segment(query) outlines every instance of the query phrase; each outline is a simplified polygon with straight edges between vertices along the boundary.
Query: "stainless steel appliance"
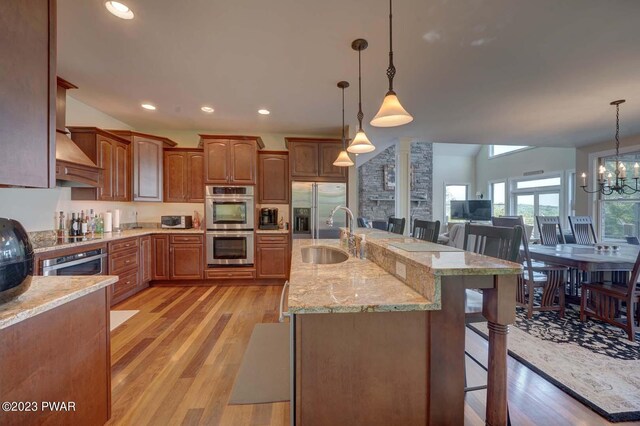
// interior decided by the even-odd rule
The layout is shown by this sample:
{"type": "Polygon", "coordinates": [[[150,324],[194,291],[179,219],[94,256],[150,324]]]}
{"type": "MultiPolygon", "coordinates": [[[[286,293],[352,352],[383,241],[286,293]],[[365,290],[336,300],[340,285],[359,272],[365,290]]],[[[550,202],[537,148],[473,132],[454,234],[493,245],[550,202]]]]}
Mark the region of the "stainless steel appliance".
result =
{"type": "Polygon", "coordinates": [[[216,267],[246,265],[253,265],[254,261],[254,235],[253,230],[247,231],[236,231],[224,230],[226,231],[206,232],[207,254],[207,264],[211,267],[216,267]]]}
{"type": "Polygon", "coordinates": [[[339,205],[346,206],[346,183],[292,182],[292,210],[293,238],[335,239],[339,238],[339,228],[346,226],[346,214],[342,212],[335,214],[333,228],[326,224],[326,220],[330,217],[332,210],[339,205]]]}
{"type": "Polygon", "coordinates": [[[49,276],[96,275],[103,275],[106,269],[107,255],[105,249],[95,249],[83,251],[73,254],[45,260],[43,262],[43,276],[49,276]]]}
{"type": "Polygon", "coordinates": [[[254,186],[206,186],[206,230],[253,230],[255,225],[254,220],[254,186]]]}
{"type": "Polygon", "coordinates": [[[278,208],[261,208],[260,214],[259,229],[278,229],[279,225],[278,224],[278,208]]]}
{"type": "Polygon", "coordinates": [[[181,215],[183,216],[161,216],[161,228],[182,229],[191,229],[193,226],[192,216],[187,216],[181,215]]]}
{"type": "Polygon", "coordinates": [[[34,256],[34,252],[27,233],[19,222],[11,219],[4,218],[0,218],[0,240],[2,244],[0,248],[0,303],[7,301],[23,293],[30,287],[31,280],[27,278],[33,274],[34,256]]]}

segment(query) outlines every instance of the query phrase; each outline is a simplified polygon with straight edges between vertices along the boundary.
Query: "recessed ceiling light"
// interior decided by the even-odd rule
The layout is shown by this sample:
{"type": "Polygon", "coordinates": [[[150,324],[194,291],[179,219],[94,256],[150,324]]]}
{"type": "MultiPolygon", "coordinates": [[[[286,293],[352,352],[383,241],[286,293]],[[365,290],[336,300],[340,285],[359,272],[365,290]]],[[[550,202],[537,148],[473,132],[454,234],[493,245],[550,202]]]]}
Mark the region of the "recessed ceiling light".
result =
{"type": "Polygon", "coordinates": [[[257,111],[259,112],[258,113],[262,115],[269,115],[270,113],[270,111],[266,109],[261,109],[257,111]]]}
{"type": "Polygon", "coordinates": [[[105,6],[109,12],[118,17],[122,19],[130,20],[134,18],[134,15],[130,8],[124,4],[116,1],[106,1],[105,6]]]}
{"type": "Polygon", "coordinates": [[[153,105],[148,103],[144,103],[140,105],[142,106],[141,107],[148,110],[156,110],[156,106],[153,105]]]}
{"type": "Polygon", "coordinates": [[[213,113],[215,109],[209,106],[202,106],[201,109],[203,112],[208,113],[213,113]]]}

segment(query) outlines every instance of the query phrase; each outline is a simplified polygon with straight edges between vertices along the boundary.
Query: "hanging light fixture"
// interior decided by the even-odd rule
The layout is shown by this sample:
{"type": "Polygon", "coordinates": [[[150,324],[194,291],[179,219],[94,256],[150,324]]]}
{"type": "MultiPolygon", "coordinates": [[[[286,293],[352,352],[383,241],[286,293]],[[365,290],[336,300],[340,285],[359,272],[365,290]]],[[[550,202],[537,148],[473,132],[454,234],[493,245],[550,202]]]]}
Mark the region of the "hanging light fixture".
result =
{"type": "Polygon", "coordinates": [[[370,125],[377,127],[394,127],[403,125],[412,122],[413,118],[401,105],[393,88],[393,80],[396,73],[396,69],[393,63],[392,30],[392,0],[389,0],[389,39],[390,43],[389,60],[389,65],[386,72],[389,82],[389,89],[378,112],[375,117],[371,120],[370,125]]]}
{"type": "Polygon", "coordinates": [[[597,189],[589,190],[586,182],[587,176],[586,172],[581,174],[582,182],[581,188],[588,193],[600,193],[603,195],[612,195],[614,192],[620,195],[624,194],[628,195],[640,192],[638,185],[640,169],[640,165],[635,162],[634,169],[634,186],[627,185],[627,177],[626,166],[619,159],[619,132],[620,128],[619,123],[619,111],[620,105],[626,100],[617,100],[610,103],[616,107],[616,132],[615,137],[616,141],[615,152],[615,181],[612,172],[607,173],[604,165],[599,166],[598,174],[597,189]]]}
{"type": "Polygon", "coordinates": [[[336,86],[342,90],[342,150],[339,154],[333,165],[339,167],[349,167],[354,165],[354,164],[346,150],[345,125],[344,120],[344,90],[349,87],[349,83],[346,81],[340,81],[336,86]]]}
{"type": "Polygon", "coordinates": [[[368,47],[368,42],[363,39],[357,39],[352,42],[352,49],[358,51],[359,73],[359,110],[357,116],[359,124],[358,130],[353,140],[347,148],[347,151],[352,153],[359,154],[371,152],[375,150],[375,146],[369,141],[362,127],[362,120],[364,117],[362,110],[361,93],[361,51],[368,47]]]}

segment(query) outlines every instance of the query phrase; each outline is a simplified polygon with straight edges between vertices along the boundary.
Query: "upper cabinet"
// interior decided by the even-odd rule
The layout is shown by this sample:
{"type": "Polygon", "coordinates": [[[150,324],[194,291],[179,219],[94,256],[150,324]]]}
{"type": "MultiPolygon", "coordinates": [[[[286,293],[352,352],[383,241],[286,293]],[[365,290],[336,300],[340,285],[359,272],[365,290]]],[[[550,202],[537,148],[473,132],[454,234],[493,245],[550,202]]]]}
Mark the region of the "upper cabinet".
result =
{"type": "Polygon", "coordinates": [[[75,187],[71,189],[72,200],[81,200],[122,201],[131,201],[131,180],[130,141],[110,132],[93,127],[69,127],[72,139],[83,152],[103,170],[102,185],[97,188],[91,188],[75,187]]]}
{"type": "Polygon", "coordinates": [[[265,147],[260,137],[242,136],[200,135],[205,159],[205,184],[225,184],[254,185],[256,180],[257,149],[265,147]]]}
{"type": "Polygon", "coordinates": [[[204,202],[204,154],[202,149],[188,148],[173,148],[164,150],[164,202],[204,202]]]}
{"type": "Polygon", "coordinates": [[[335,167],[333,163],[342,149],[341,139],[293,138],[285,138],[286,143],[289,151],[289,166],[291,179],[306,181],[325,181],[346,182],[347,178],[348,168],[344,167],[335,167]]]}
{"type": "Polygon", "coordinates": [[[290,188],[289,179],[289,156],[287,151],[262,151],[258,153],[258,204],[289,204],[289,192],[290,188]]]}
{"type": "Polygon", "coordinates": [[[132,167],[133,201],[143,201],[158,202],[163,200],[163,149],[177,146],[175,142],[167,138],[131,131],[113,130],[109,131],[128,140],[131,142],[132,156],[132,167]]]}
{"type": "Polygon", "coordinates": [[[55,186],[55,113],[56,91],[56,0],[3,0],[0,19],[0,67],[2,78],[0,93],[0,144],[4,153],[0,159],[0,185],[21,186],[46,188],[55,186]]]}

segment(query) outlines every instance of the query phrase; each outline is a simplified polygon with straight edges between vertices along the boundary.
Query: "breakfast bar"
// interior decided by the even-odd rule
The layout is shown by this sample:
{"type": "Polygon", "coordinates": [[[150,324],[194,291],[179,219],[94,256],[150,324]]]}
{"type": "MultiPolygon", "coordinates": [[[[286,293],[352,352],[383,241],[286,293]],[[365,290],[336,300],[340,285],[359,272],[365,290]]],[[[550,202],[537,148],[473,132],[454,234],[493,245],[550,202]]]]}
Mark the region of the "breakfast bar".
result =
{"type": "Polygon", "coordinates": [[[288,306],[292,330],[292,370],[292,423],[303,425],[328,424],[464,424],[464,402],[465,290],[473,288],[483,289],[483,315],[489,323],[489,363],[486,417],[487,424],[504,425],[507,421],[506,386],[507,326],[515,321],[516,276],[522,272],[520,265],[440,245],[375,230],[356,231],[356,253],[366,253],[366,259],[359,258],[347,247],[346,240],[294,240],[288,306]],[[364,249],[360,250],[363,234],[366,238],[364,249]]]}

